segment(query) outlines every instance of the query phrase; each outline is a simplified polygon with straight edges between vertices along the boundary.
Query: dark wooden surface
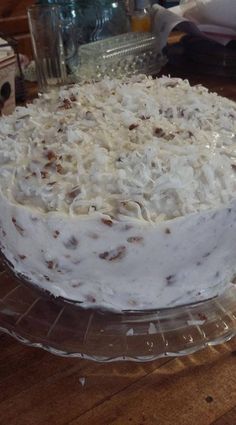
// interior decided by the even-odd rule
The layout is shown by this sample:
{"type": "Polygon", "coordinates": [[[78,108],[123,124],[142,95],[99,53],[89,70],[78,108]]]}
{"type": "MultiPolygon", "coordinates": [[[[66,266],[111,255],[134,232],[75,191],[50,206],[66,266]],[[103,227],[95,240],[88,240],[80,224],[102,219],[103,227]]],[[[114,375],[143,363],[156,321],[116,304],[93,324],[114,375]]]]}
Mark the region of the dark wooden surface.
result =
{"type": "MultiPolygon", "coordinates": [[[[236,425],[236,338],[225,344],[203,350],[193,355],[180,358],[167,358],[144,364],[137,364],[129,362],[105,364],[98,364],[85,360],[60,358],[41,350],[24,346],[3,333],[0,337],[0,425],[153,425],[236,425]]],[[[196,73],[190,74],[188,70],[166,66],[164,73],[189,78],[192,84],[201,83],[221,94],[236,100],[236,89],[235,80],[196,73]]],[[[35,88],[30,86],[29,97],[35,96],[35,88]]]]}
{"type": "Polygon", "coordinates": [[[25,347],[6,335],[1,335],[0,343],[0,425],[130,425],[236,425],[236,340],[226,344],[204,350],[193,355],[181,358],[165,359],[145,364],[137,364],[128,362],[120,363],[97,364],[86,360],[59,358],[38,349],[25,347]]]}
{"type": "Polygon", "coordinates": [[[32,55],[32,49],[29,31],[27,16],[27,8],[36,2],[33,0],[0,0],[0,31],[7,35],[14,36],[18,43],[19,48],[19,52],[28,55],[31,59],[32,55]]]}
{"type": "Polygon", "coordinates": [[[26,14],[26,9],[36,1],[34,0],[5,0],[0,2],[0,18],[8,19],[9,18],[14,17],[21,16],[26,14]]]}

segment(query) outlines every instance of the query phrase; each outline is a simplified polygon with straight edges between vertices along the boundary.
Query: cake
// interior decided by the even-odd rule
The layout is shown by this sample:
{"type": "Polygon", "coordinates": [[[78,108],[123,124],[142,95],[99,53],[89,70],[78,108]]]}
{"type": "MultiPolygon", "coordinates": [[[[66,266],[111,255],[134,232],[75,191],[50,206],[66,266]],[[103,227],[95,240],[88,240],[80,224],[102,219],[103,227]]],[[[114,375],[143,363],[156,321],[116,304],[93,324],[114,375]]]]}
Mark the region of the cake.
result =
{"type": "Polygon", "coordinates": [[[191,87],[188,81],[163,77],[155,80],[141,75],[125,81],[105,79],[96,83],[64,87],[50,96],[45,94],[26,107],[18,107],[12,115],[0,118],[0,231],[1,251],[17,275],[55,296],[80,303],[84,308],[91,307],[120,311],[167,308],[200,301],[215,297],[231,285],[236,272],[236,151],[235,146],[236,108],[234,103],[200,86],[191,87]]]}

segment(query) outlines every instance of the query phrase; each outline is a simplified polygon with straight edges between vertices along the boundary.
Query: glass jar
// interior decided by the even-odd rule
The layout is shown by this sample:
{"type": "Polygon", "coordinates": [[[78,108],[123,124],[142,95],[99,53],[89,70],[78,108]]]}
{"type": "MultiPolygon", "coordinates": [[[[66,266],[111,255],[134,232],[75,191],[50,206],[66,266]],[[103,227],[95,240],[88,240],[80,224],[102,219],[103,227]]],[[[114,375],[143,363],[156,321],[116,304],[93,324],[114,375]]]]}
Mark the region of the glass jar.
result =
{"type": "Polygon", "coordinates": [[[65,25],[65,34],[68,34],[68,21],[76,22],[77,37],[80,44],[100,40],[115,35],[121,34],[129,31],[130,28],[129,19],[127,12],[127,0],[71,0],[67,1],[63,0],[38,0],[38,4],[57,4],[61,6],[63,10],[63,25],[65,25]]]}

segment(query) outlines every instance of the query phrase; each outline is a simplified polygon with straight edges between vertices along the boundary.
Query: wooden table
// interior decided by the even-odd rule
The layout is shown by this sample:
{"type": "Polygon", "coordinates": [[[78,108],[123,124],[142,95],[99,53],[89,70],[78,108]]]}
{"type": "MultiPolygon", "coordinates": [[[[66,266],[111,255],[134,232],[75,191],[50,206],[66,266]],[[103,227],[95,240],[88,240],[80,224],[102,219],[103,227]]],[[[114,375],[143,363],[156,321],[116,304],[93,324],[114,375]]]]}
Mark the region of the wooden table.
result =
{"type": "Polygon", "coordinates": [[[146,364],[120,363],[97,364],[89,361],[56,357],[41,350],[25,347],[4,334],[0,338],[0,425],[109,425],[235,425],[236,421],[236,340],[214,348],[209,348],[193,355],[181,358],[167,358],[146,364]]]}
{"type": "MultiPolygon", "coordinates": [[[[206,349],[193,355],[180,358],[167,358],[144,364],[137,364],[129,362],[98,364],[85,360],[60,358],[39,349],[25,347],[3,333],[0,337],[0,425],[130,425],[236,425],[236,339],[220,346],[206,349]]],[[[202,82],[211,89],[236,100],[236,83],[231,79],[201,75],[200,73],[190,75],[187,69],[183,70],[166,67],[164,72],[177,76],[189,77],[192,84],[202,82]]]]}

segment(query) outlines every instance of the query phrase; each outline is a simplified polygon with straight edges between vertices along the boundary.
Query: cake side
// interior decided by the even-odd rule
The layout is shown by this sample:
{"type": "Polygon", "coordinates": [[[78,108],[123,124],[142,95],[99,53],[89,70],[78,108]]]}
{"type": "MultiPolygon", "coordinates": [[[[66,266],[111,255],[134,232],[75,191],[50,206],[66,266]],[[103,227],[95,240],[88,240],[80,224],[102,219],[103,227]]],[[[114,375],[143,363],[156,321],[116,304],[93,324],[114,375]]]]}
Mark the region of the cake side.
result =
{"type": "Polygon", "coordinates": [[[24,276],[33,283],[55,295],[79,302],[85,307],[98,307],[116,310],[161,308],[196,302],[216,296],[227,286],[236,273],[235,253],[236,245],[236,201],[232,202],[229,207],[197,213],[156,224],[132,218],[118,221],[100,213],[95,213],[91,216],[69,217],[65,214],[52,212],[46,214],[26,207],[12,204],[1,193],[0,198],[0,217],[5,218],[1,220],[1,250],[14,267],[15,272],[24,276]]]}

